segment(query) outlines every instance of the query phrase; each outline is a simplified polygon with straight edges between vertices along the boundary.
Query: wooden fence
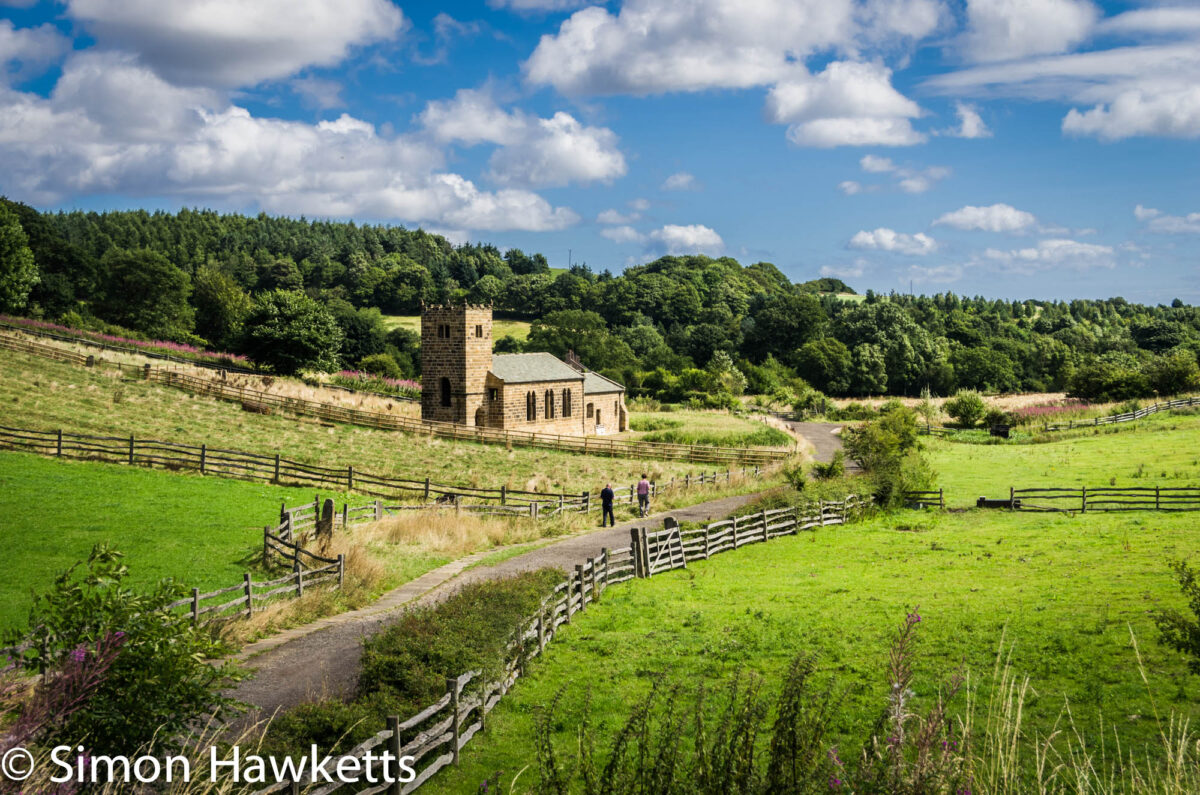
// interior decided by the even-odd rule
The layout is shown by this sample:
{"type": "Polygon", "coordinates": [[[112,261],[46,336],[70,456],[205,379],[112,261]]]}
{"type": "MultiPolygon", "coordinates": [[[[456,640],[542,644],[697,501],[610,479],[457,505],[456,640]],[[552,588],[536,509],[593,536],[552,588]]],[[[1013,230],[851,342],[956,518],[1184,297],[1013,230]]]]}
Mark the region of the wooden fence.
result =
{"type": "Polygon", "coordinates": [[[1084,427],[1092,427],[1134,421],[1164,411],[1187,407],[1200,406],[1200,397],[1189,397],[1160,403],[1156,403],[1136,411],[1084,420],[1073,421],[1063,424],[1043,424],[1043,432],[1068,430],[1084,427]]]}
{"type": "MultiPolygon", "coordinates": [[[[501,488],[489,488],[436,482],[430,479],[409,479],[373,474],[356,467],[332,468],[288,460],[279,454],[264,455],[221,448],[123,436],[101,436],[0,426],[0,447],[51,456],[163,468],[175,471],[188,470],[208,475],[292,485],[330,487],[384,498],[424,500],[421,506],[391,506],[394,510],[449,507],[469,512],[544,517],[564,512],[590,512],[598,503],[598,496],[587,491],[550,493],[501,488]]],[[[652,497],[673,489],[730,482],[735,476],[760,476],[760,466],[673,477],[668,482],[652,484],[652,497]]],[[[617,488],[616,504],[636,503],[635,486],[617,488]]]]}
{"type": "MultiPolygon", "coordinates": [[[[407,783],[383,781],[379,767],[368,771],[381,783],[360,790],[358,784],[333,783],[306,790],[311,795],[326,795],[352,786],[360,795],[412,793],[443,768],[459,762],[461,750],[479,731],[484,731],[489,713],[564,625],[569,625],[576,615],[598,600],[608,587],[637,578],[658,575],[726,551],[823,526],[843,524],[861,515],[867,503],[852,495],[841,501],[822,502],[803,507],[769,510],[688,530],[672,527],[650,533],[646,528],[633,529],[629,547],[602,550],[599,556],[574,566],[573,572],[551,592],[534,615],[527,618],[515,631],[499,678],[484,682],[478,670],[446,679],[446,692],[437,701],[406,720],[391,716],[383,729],[328,766],[335,770],[344,758],[347,766],[367,772],[366,759],[369,751],[376,762],[386,752],[392,761],[409,756],[417,777],[407,783]]],[[[282,781],[259,790],[253,795],[300,792],[307,783],[282,781]]]]}
{"type": "Polygon", "coordinates": [[[1155,511],[1185,512],[1200,511],[1200,487],[1156,487],[1042,488],[1010,489],[1010,503],[1013,510],[1034,511],[1082,512],[1155,511]]]}
{"type": "Polygon", "coordinates": [[[944,489],[939,489],[935,491],[906,491],[903,495],[904,502],[908,505],[920,507],[936,507],[943,510],[945,509],[944,489]]]}
{"type": "MultiPolygon", "coordinates": [[[[237,386],[220,379],[205,379],[181,372],[146,365],[135,369],[147,379],[194,394],[241,403],[244,407],[263,412],[284,411],[291,414],[316,417],[325,421],[420,434],[426,436],[482,443],[530,447],[613,457],[684,461],[693,463],[732,464],[766,466],[784,461],[791,453],[786,450],[763,448],[741,448],[649,442],[498,429],[428,421],[380,412],[356,409],[237,386]]],[[[94,358],[50,346],[0,335],[0,347],[81,365],[95,364],[94,358]]]]}

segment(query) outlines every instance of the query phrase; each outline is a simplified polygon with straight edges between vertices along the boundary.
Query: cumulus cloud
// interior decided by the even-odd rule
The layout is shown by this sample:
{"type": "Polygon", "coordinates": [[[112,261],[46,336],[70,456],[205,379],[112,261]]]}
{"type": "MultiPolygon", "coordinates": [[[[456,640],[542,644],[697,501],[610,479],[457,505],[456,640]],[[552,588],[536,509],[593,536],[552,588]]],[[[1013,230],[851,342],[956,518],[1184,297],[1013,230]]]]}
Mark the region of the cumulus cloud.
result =
{"type": "Polygon", "coordinates": [[[983,120],[976,108],[972,105],[959,101],[956,105],[956,113],[959,123],[957,128],[948,130],[943,133],[950,136],[967,139],[992,138],[992,133],[983,120]]]}
{"type": "Polygon", "coordinates": [[[1166,214],[1157,209],[1145,207],[1139,204],[1135,207],[1134,214],[1138,221],[1148,222],[1147,227],[1150,231],[1169,234],[1200,234],[1200,212],[1191,213],[1182,216],[1166,214]]]}
{"type": "Polygon", "coordinates": [[[724,242],[718,233],[710,227],[698,224],[686,225],[673,225],[669,224],[647,234],[646,240],[651,247],[668,254],[701,254],[718,255],[724,250],[724,242]]]}
{"type": "Polygon", "coordinates": [[[1040,241],[1036,246],[1013,250],[987,249],[984,253],[985,259],[1004,264],[1006,270],[1021,273],[1031,273],[1041,270],[1064,267],[1076,270],[1086,270],[1094,268],[1111,268],[1115,267],[1114,250],[1111,246],[1083,243],[1068,239],[1049,239],[1040,241]]]}
{"type": "Polygon", "coordinates": [[[644,198],[636,198],[627,202],[631,208],[639,212],[646,212],[650,207],[650,201],[644,198]]]}
{"type": "Polygon", "coordinates": [[[506,8],[519,12],[556,12],[573,10],[587,5],[590,0],[487,0],[487,4],[493,8],[506,8]]]}
{"type": "Polygon", "coordinates": [[[934,225],[944,225],[963,230],[998,232],[1021,232],[1027,230],[1036,223],[1036,217],[1032,214],[1002,203],[988,206],[965,206],[955,211],[944,214],[934,221],[934,225]]]}
{"type": "Polygon", "coordinates": [[[1119,93],[1110,103],[1097,105],[1084,113],[1073,107],[1062,121],[1062,132],[1073,135],[1091,136],[1110,141],[1145,135],[1182,138],[1200,137],[1200,86],[1192,85],[1152,93],[1141,89],[1133,89],[1119,93]]]}
{"type": "Polygon", "coordinates": [[[602,224],[619,225],[628,224],[640,218],[640,213],[636,212],[626,213],[622,213],[615,209],[609,209],[600,213],[597,217],[597,222],[602,224]]]}
{"type": "Polygon", "coordinates": [[[548,119],[531,116],[519,110],[507,111],[499,107],[487,92],[461,89],[452,100],[430,102],[420,116],[421,123],[434,137],[443,142],[456,142],[471,146],[486,143],[499,145],[489,160],[489,176],[501,184],[524,186],[562,186],[570,183],[609,182],[626,173],[626,161],[617,146],[617,135],[607,128],[586,126],[567,113],[559,111],[548,119]]]}
{"type": "Polygon", "coordinates": [[[293,92],[299,96],[306,107],[315,108],[322,110],[341,107],[345,104],[341,96],[342,86],[338,81],[309,76],[292,80],[289,85],[293,92]]]}
{"type": "Polygon", "coordinates": [[[862,230],[855,234],[848,244],[849,248],[861,250],[877,250],[913,256],[922,256],[930,254],[937,250],[937,242],[923,233],[912,235],[897,232],[888,228],[878,228],[872,231],[862,230]]]}
{"type": "Polygon", "coordinates": [[[859,161],[861,169],[868,173],[888,173],[896,170],[895,164],[888,158],[880,157],[873,155],[865,155],[859,161]]]}
{"type": "Polygon", "coordinates": [[[398,7],[387,0],[259,0],[249,3],[233,0],[67,0],[66,14],[93,35],[100,46],[135,53],[141,61],[172,82],[181,84],[238,87],[289,76],[308,66],[328,66],[344,61],[352,47],[395,38],[408,24],[398,7]]]}
{"type": "MultiPolygon", "coordinates": [[[[894,178],[896,187],[907,193],[922,193],[928,191],[938,182],[948,177],[952,173],[949,168],[941,166],[931,166],[924,169],[898,165],[888,158],[871,155],[866,155],[858,161],[863,172],[875,174],[890,174],[894,178]]],[[[878,190],[880,186],[876,185],[865,186],[852,181],[841,185],[850,186],[849,190],[843,188],[843,192],[851,195],[866,190],[878,190]]]]}
{"type": "Polygon", "coordinates": [[[661,189],[668,191],[682,191],[695,190],[699,187],[695,177],[691,174],[687,172],[678,172],[667,177],[662,184],[661,189]]]}
{"type": "Polygon", "coordinates": [[[767,119],[774,123],[789,124],[787,136],[795,144],[822,147],[857,145],[907,146],[923,142],[927,137],[913,129],[909,120],[922,114],[919,106],[891,86],[891,70],[880,65],[850,61],[838,61],[829,64],[821,73],[813,75],[798,67],[769,91],[765,108],[767,119]]]}
{"type": "Polygon", "coordinates": [[[960,43],[961,51],[967,59],[975,61],[1004,61],[1033,55],[1065,52],[1089,36],[1101,14],[1091,0],[967,0],[967,30],[960,43]]]}
{"type": "Polygon", "coordinates": [[[856,195],[864,191],[864,186],[859,182],[851,180],[847,180],[839,183],[838,187],[841,192],[847,195],[856,195]]]}
{"type": "Polygon", "coordinates": [[[212,90],[172,86],[131,55],[87,52],[71,58],[50,97],[0,90],[0,190],[48,205],[80,193],[175,196],[182,200],[256,206],[268,211],[321,216],[363,216],[420,223],[456,229],[537,231],[563,228],[579,221],[571,209],[553,206],[537,194],[522,190],[484,191],[461,175],[445,172],[441,150],[416,137],[381,135],[372,124],[348,115],[315,124],[256,117],[212,90]]]}
{"type": "Polygon", "coordinates": [[[1131,10],[1102,21],[1098,27],[1098,32],[1119,35],[1142,34],[1172,35],[1182,32],[1200,32],[1200,8],[1177,6],[1179,7],[1156,7],[1131,10]]]}
{"type": "Polygon", "coordinates": [[[0,20],[0,82],[10,79],[21,79],[38,74],[61,59],[70,50],[70,41],[58,32],[54,25],[46,24],[33,28],[16,28],[10,20],[0,20]]]}
{"type": "Polygon", "coordinates": [[[600,235],[619,244],[635,242],[641,242],[646,238],[630,225],[622,225],[601,230],[600,235]]]}

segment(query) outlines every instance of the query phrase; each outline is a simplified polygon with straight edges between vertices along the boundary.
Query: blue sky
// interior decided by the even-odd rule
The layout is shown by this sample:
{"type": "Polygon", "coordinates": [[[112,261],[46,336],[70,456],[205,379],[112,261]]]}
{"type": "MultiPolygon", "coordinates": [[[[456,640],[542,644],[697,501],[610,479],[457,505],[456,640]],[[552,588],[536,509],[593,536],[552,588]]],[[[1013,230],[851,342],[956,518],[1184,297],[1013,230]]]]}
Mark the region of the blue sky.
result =
{"type": "Polygon", "coordinates": [[[1138,302],[1200,301],[1200,8],[1194,0],[627,0],[596,4],[571,0],[493,0],[435,4],[361,0],[0,0],[0,193],[44,209],[198,206],[423,226],[458,241],[482,240],[616,271],[665,253],[699,252],[774,263],[795,280],[838,275],[857,289],[943,291],[1013,298],[1125,297],[1138,302]]]}

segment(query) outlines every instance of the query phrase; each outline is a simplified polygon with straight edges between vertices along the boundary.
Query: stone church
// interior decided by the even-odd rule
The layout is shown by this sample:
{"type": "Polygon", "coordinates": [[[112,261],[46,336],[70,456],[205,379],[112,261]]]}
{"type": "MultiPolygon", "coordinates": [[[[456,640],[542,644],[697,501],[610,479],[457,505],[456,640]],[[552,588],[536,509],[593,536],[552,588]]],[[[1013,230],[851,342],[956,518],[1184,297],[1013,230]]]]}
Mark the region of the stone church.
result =
{"type": "Polygon", "coordinates": [[[548,353],[492,354],[492,310],[488,306],[426,306],[421,321],[422,419],[507,430],[535,431],[569,435],[591,435],[625,431],[628,423],[624,386],[586,369],[572,352],[565,362],[548,353]]]}

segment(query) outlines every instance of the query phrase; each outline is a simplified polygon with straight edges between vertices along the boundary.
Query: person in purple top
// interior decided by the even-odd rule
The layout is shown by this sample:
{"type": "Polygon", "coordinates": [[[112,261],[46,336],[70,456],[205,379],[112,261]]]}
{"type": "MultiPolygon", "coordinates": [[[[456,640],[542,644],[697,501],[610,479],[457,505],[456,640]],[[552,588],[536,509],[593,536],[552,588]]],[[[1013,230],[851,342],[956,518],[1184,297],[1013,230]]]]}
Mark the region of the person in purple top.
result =
{"type": "Polygon", "coordinates": [[[612,523],[608,526],[615,526],[615,518],[613,508],[615,495],[610,485],[606,483],[600,494],[602,509],[602,527],[606,526],[606,523],[612,523]]]}
{"type": "Polygon", "coordinates": [[[637,485],[636,489],[640,514],[643,518],[649,514],[649,506],[650,484],[645,473],[643,473],[640,480],[637,485]]]}

